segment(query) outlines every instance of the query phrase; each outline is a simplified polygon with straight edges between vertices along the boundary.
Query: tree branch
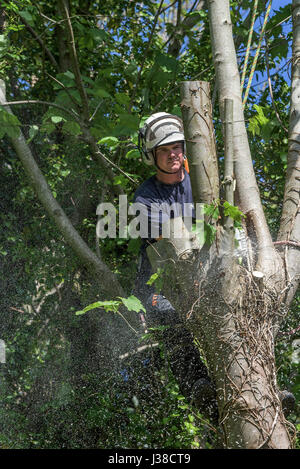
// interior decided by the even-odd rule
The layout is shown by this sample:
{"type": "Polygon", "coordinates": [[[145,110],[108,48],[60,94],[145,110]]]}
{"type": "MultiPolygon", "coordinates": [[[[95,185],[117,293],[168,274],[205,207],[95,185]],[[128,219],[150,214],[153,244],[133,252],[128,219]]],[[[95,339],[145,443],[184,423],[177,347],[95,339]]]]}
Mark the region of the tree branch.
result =
{"type": "Polygon", "coordinates": [[[78,90],[80,94],[83,108],[83,113],[86,123],[89,119],[89,105],[87,95],[83,83],[81,76],[75,43],[75,40],[72,26],[70,18],[68,4],[67,0],[59,0],[62,8],[63,13],[65,17],[66,23],[66,28],[68,39],[69,47],[73,68],[74,75],[78,90]]]}
{"type": "Polygon", "coordinates": [[[283,129],[288,134],[288,130],[284,125],[282,121],[278,112],[276,104],[274,98],[271,80],[269,62],[269,56],[268,58],[269,50],[268,45],[267,38],[265,38],[266,48],[265,59],[268,81],[269,90],[273,108],[277,119],[283,129]]]}
{"type": "Polygon", "coordinates": [[[51,52],[47,47],[45,44],[35,31],[24,18],[20,15],[19,16],[20,18],[23,23],[26,27],[26,28],[30,33],[36,40],[40,45],[45,52],[53,66],[57,69],[59,70],[59,66],[56,60],[51,52]]]}
{"type": "MultiPolygon", "coordinates": [[[[190,30],[199,22],[199,18],[192,16],[187,16],[180,22],[180,11],[178,7],[177,16],[177,23],[174,30],[166,42],[165,41],[164,48],[169,42],[168,53],[174,57],[178,57],[179,52],[183,41],[178,39],[178,34],[182,34],[186,30],[190,30]]],[[[191,13],[195,7],[195,11],[199,11],[207,7],[207,0],[200,0],[200,1],[196,8],[196,4],[196,1],[188,13],[191,13]]]]}
{"type": "MultiPolygon", "coordinates": [[[[83,123],[75,112],[55,103],[39,100],[21,100],[19,101],[5,102],[1,102],[1,106],[9,107],[10,105],[33,104],[43,104],[55,107],[69,114],[74,118],[81,128],[84,134],[84,138],[90,147],[91,151],[94,156],[96,161],[100,161],[105,167],[108,172],[109,170],[109,165],[116,169],[132,182],[136,185],[136,181],[135,181],[124,171],[117,165],[106,157],[99,149],[94,139],[90,134],[83,123]]],[[[115,176],[110,172],[111,180],[115,176]]]]}
{"type": "Polygon", "coordinates": [[[162,5],[164,0],[161,0],[160,4],[156,13],[153,23],[152,30],[151,30],[146,49],[144,53],[143,59],[139,70],[138,73],[134,89],[132,94],[131,101],[129,107],[129,109],[131,109],[136,95],[138,83],[139,83],[140,79],[146,59],[147,59],[148,52],[151,46],[151,44],[158,18],[161,12],[162,5]]]}
{"type": "MultiPolygon", "coordinates": [[[[93,275],[97,275],[101,281],[100,287],[110,296],[123,296],[123,290],[115,276],[109,269],[105,263],[103,263],[89,247],[77,232],[61,207],[53,196],[51,191],[44,177],[36,163],[29,147],[21,131],[18,138],[11,138],[11,142],[18,156],[21,161],[33,187],[40,201],[68,243],[73,249],[80,260],[93,275]]],[[[7,105],[5,97],[5,87],[4,82],[0,79],[0,105],[7,105]]],[[[10,107],[8,107],[8,112],[12,114],[10,107]]]]}
{"type": "Polygon", "coordinates": [[[41,100],[18,100],[20,101],[2,102],[1,103],[2,106],[6,106],[8,107],[12,105],[33,104],[41,104],[54,107],[63,111],[72,116],[73,119],[82,127],[83,124],[76,113],[73,111],[69,109],[55,103],[50,102],[41,100]]]}

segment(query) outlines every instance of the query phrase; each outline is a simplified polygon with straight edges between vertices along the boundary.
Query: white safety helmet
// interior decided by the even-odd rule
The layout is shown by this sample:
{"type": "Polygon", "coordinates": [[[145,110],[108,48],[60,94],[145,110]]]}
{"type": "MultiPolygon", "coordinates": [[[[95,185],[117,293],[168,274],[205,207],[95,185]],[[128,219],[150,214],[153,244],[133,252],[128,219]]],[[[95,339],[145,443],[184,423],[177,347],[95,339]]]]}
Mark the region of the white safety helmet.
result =
{"type": "Polygon", "coordinates": [[[166,145],[174,142],[181,141],[184,143],[184,133],[182,121],[178,116],[163,112],[159,112],[152,115],[146,120],[143,127],[139,131],[139,146],[144,162],[149,165],[155,165],[155,148],[161,145],[166,145]]]}

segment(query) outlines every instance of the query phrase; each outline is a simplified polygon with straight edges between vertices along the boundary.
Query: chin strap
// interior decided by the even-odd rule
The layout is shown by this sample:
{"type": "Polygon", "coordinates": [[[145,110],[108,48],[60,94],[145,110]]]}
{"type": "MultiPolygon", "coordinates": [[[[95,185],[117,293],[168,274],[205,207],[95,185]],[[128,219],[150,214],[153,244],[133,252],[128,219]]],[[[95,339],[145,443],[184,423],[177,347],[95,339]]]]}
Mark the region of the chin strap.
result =
{"type": "Polygon", "coordinates": [[[181,172],[182,165],[177,171],[171,172],[169,172],[162,169],[158,166],[159,165],[155,163],[155,165],[159,170],[161,172],[167,174],[175,174],[179,172],[180,170],[181,172]]]}
{"type": "MultiPolygon", "coordinates": [[[[156,158],[155,159],[155,165],[159,170],[160,171],[166,174],[175,174],[181,170],[182,169],[182,165],[177,171],[171,172],[166,171],[162,169],[161,169],[157,163],[156,158]]],[[[189,168],[188,161],[186,156],[184,156],[184,159],[183,164],[185,169],[188,174],[189,172],[189,168]]]]}

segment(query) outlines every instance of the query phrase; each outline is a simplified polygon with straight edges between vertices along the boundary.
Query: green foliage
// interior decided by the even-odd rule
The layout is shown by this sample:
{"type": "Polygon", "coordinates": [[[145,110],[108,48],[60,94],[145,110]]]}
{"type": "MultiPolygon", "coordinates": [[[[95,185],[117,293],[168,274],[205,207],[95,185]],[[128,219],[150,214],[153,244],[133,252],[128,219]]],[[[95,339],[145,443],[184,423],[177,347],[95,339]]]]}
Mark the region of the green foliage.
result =
{"type": "Polygon", "coordinates": [[[19,127],[21,124],[18,118],[5,110],[3,107],[0,107],[0,138],[2,138],[6,135],[9,137],[14,138],[18,138],[20,134],[20,127],[19,127]]]}
{"type": "MultiPolygon", "coordinates": [[[[181,394],[169,368],[157,366],[155,361],[151,366],[146,364],[150,357],[142,356],[133,369],[130,362],[124,363],[124,369],[116,375],[106,377],[111,386],[101,383],[96,375],[86,374],[83,378],[81,390],[75,391],[69,383],[65,382],[58,387],[52,399],[41,403],[38,427],[35,431],[21,413],[11,408],[12,396],[7,396],[2,407],[2,428],[6,430],[0,434],[1,448],[13,449],[32,448],[57,449],[66,448],[85,448],[106,449],[111,448],[148,449],[172,448],[176,449],[209,448],[214,444],[214,431],[198,412],[191,408],[181,394]]],[[[155,360],[160,360],[158,354],[155,360]]]]}
{"type": "Polygon", "coordinates": [[[158,268],[156,272],[152,274],[148,281],[147,282],[148,285],[153,285],[154,283],[157,292],[160,293],[162,289],[163,285],[163,277],[164,269],[162,268],[158,268]]]}
{"type": "Polygon", "coordinates": [[[225,217],[229,217],[233,219],[235,223],[235,226],[240,226],[241,224],[242,219],[246,217],[245,216],[243,212],[239,210],[239,208],[230,204],[226,201],[224,201],[223,205],[224,211],[224,215],[225,217]]]}
{"type": "Polygon", "coordinates": [[[257,110],[257,114],[249,119],[249,131],[254,135],[261,135],[262,138],[268,140],[273,132],[277,125],[275,120],[271,120],[265,116],[263,107],[254,104],[253,108],[257,110]]]}
{"type": "Polygon", "coordinates": [[[139,299],[133,295],[129,296],[131,297],[125,298],[120,298],[125,307],[130,311],[139,312],[141,311],[146,312],[146,311],[139,299]]]}
{"type": "Polygon", "coordinates": [[[139,299],[133,295],[132,295],[127,298],[119,297],[119,300],[98,301],[89,305],[82,310],[76,312],[75,315],[81,315],[93,309],[99,308],[103,308],[107,312],[111,312],[118,313],[121,303],[130,311],[140,312],[141,311],[146,312],[145,309],[139,299]]]}
{"type": "Polygon", "coordinates": [[[219,199],[210,204],[203,204],[203,211],[204,219],[196,221],[191,230],[198,236],[200,244],[207,244],[209,247],[214,242],[217,230],[216,225],[222,220],[221,213],[226,217],[232,218],[234,222],[234,226],[237,228],[241,227],[241,221],[245,216],[239,209],[239,208],[230,204],[226,201],[222,201],[219,199]]]}
{"type": "MultiPolygon", "coordinates": [[[[111,328],[114,320],[124,308],[137,313],[146,309],[131,292],[134,285],[140,240],[131,239],[101,240],[99,244],[102,259],[119,278],[127,296],[105,301],[100,292],[95,291],[95,279],[91,279],[37,200],[33,189],[8,140],[18,137],[21,129],[53,193],[80,234],[93,250],[95,243],[96,207],[100,201],[110,201],[117,205],[119,192],[126,192],[130,199],[137,187],[114,167],[107,171],[84,138],[88,134],[95,138],[103,154],[139,183],[152,174],[152,168],[145,167],[137,147],[137,128],[154,111],[168,111],[180,115],[180,81],[199,79],[215,83],[206,10],[194,11],[195,1],[182,10],[180,28],[176,27],[170,15],[176,13],[177,5],[165,9],[153,31],[158,2],[147,0],[142,3],[129,1],[83,2],[72,0],[70,13],[80,74],[88,100],[89,118],[84,121],[81,97],[69,52],[63,21],[56,2],[23,0],[2,0],[1,5],[5,17],[0,38],[0,77],[7,85],[7,101],[36,100],[34,105],[11,106],[14,116],[4,107],[0,108],[1,161],[0,234],[0,336],[7,344],[8,365],[0,389],[2,406],[0,412],[1,423],[0,444],[2,448],[172,448],[211,447],[215,438],[199,414],[189,408],[170,373],[163,365],[146,379],[150,367],[141,369],[130,383],[145,382],[146,389],[131,389],[121,377],[117,380],[112,372],[112,351],[116,346],[111,328]],[[100,371],[92,369],[98,362],[100,371]]],[[[278,227],[286,166],[289,87],[285,76],[280,74],[280,60],[288,58],[291,33],[285,33],[283,20],[291,14],[288,6],[273,11],[267,30],[266,43],[269,48],[269,66],[277,71],[272,81],[276,113],[267,88],[258,93],[255,87],[250,93],[246,111],[251,148],[267,218],[274,235],[278,227]]],[[[292,343],[288,340],[276,344],[280,384],[300,396],[296,365],[291,362],[292,343]]],[[[205,209],[204,238],[209,245],[213,242],[220,216],[231,216],[238,226],[243,215],[233,206],[218,201],[205,209]]],[[[248,32],[244,24],[244,12],[252,8],[252,1],[231,1],[234,32],[237,40],[239,60],[242,66],[248,32]]],[[[214,112],[217,145],[222,148],[221,128],[218,109],[215,105],[214,112]]],[[[161,289],[162,272],[158,271],[149,280],[149,284],[161,289]]],[[[264,3],[259,1],[259,15],[253,41],[257,41],[259,32],[259,22],[264,13],[264,3]]],[[[263,54],[257,65],[257,76],[267,69],[263,54]]],[[[296,327],[298,313],[292,312],[289,326],[296,327]]],[[[291,422],[298,424],[297,415],[292,415],[291,422]]]]}

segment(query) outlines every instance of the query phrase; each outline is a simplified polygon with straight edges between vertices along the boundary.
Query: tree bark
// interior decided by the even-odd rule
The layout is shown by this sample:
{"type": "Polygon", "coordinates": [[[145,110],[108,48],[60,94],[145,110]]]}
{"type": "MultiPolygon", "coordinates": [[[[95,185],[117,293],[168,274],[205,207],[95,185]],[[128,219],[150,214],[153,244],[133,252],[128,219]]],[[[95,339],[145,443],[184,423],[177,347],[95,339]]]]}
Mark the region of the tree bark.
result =
{"type": "MultiPolygon", "coordinates": [[[[286,181],[281,221],[277,241],[285,241],[300,242],[300,0],[293,0],[292,6],[293,26],[293,51],[292,74],[292,89],[290,107],[289,140],[286,181]]],[[[285,265],[289,287],[286,299],[286,305],[290,304],[299,285],[300,267],[300,251],[299,247],[286,244],[282,253],[285,260],[285,265]]]]}
{"type": "MultiPolygon", "coordinates": [[[[257,245],[256,273],[239,264],[234,255],[232,223],[219,228],[216,241],[209,250],[197,248],[197,241],[187,234],[186,241],[171,239],[163,239],[146,250],[154,269],[164,266],[163,293],[180,313],[185,324],[199,340],[205,355],[212,379],[216,386],[220,423],[225,448],[259,449],[263,448],[292,449],[292,441],[282,409],[278,394],[274,348],[274,329],[286,312],[281,303],[283,297],[278,295],[285,286],[285,274],[282,261],[274,248],[263,210],[254,171],[243,114],[239,75],[233,40],[228,0],[208,0],[212,40],[222,120],[225,125],[225,179],[236,177],[239,204],[255,234],[254,241],[257,245]],[[225,117],[225,103],[229,99],[233,101],[232,133],[233,137],[233,153],[230,148],[228,136],[228,121],[225,117]]],[[[186,130],[187,141],[197,133],[197,122],[192,129],[186,130]]],[[[195,113],[191,112],[189,118],[185,115],[187,129],[195,113]]],[[[206,159],[208,154],[204,152],[203,156],[205,168],[210,166],[206,159]]],[[[232,202],[232,189],[225,192],[232,202]]],[[[195,177],[196,185],[201,177],[195,177]]],[[[191,176],[195,168],[192,163],[191,176]]],[[[200,188],[196,198],[201,196],[200,188]]]]}
{"type": "MultiPolygon", "coordinates": [[[[195,237],[183,229],[184,239],[163,239],[146,250],[154,271],[159,267],[164,267],[164,275],[162,292],[179,312],[184,323],[196,336],[204,350],[210,373],[216,386],[220,423],[225,448],[235,448],[256,449],[263,448],[290,449],[292,444],[279,399],[276,378],[276,367],[274,355],[274,324],[278,318],[274,313],[280,309],[280,303],[275,290],[265,287],[263,272],[259,276],[239,265],[234,254],[234,227],[232,221],[227,216],[223,227],[219,226],[217,240],[208,251],[200,248],[195,237]]],[[[231,99],[226,98],[224,102],[226,111],[224,122],[225,171],[224,178],[226,199],[232,204],[233,200],[233,108],[231,99]]],[[[210,167],[208,151],[203,153],[204,167],[210,167]]],[[[191,130],[187,130],[185,135],[197,135],[197,123],[191,130]]],[[[171,226],[179,221],[175,219],[170,221],[171,226]]],[[[186,119],[187,127],[191,120],[186,119]]],[[[282,277],[280,271],[277,279],[282,277]]],[[[195,170],[192,164],[191,173],[195,170]]],[[[194,182],[199,184],[198,177],[194,182]]]]}
{"type": "Polygon", "coordinates": [[[229,4],[228,0],[208,0],[211,37],[213,53],[219,97],[220,114],[224,117],[224,102],[225,98],[233,99],[233,114],[234,124],[233,131],[234,153],[234,162],[237,185],[237,192],[240,209],[246,214],[248,223],[253,226],[255,237],[254,241],[257,246],[257,263],[256,270],[264,272],[266,280],[271,281],[274,276],[278,278],[277,274],[281,269],[281,263],[279,257],[275,251],[272,240],[266,221],[254,172],[245,124],[242,104],[239,73],[233,38],[229,4]]]}
{"type": "Polygon", "coordinates": [[[182,239],[163,239],[146,249],[154,271],[158,266],[164,268],[164,274],[162,291],[179,313],[185,325],[199,341],[206,358],[211,377],[216,387],[219,413],[219,420],[224,447],[234,449],[240,448],[247,449],[272,448],[288,449],[292,447],[278,395],[274,354],[273,320],[274,312],[277,308],[277,296],[265,291],[250,273],[237,263],[229,247],[233,240],[232,231],[224,229],[220,233],[218,245],[214,244],[208,252],[200,249],[195,238],[188,233],[184,244],[182,239]]]}
{"type": "Polygon", "coordinates": [[[218,168],[212,117],[212,110],[210,98],[210,90],[208,82],[194,81],[196,82],[181,82],[181,108],[185,133],[186,149],[188,157],[189,165],[191,169],[190,174],[194,203],[205,203],[209,204],[219,197],[219,183],[218,168]]]}

